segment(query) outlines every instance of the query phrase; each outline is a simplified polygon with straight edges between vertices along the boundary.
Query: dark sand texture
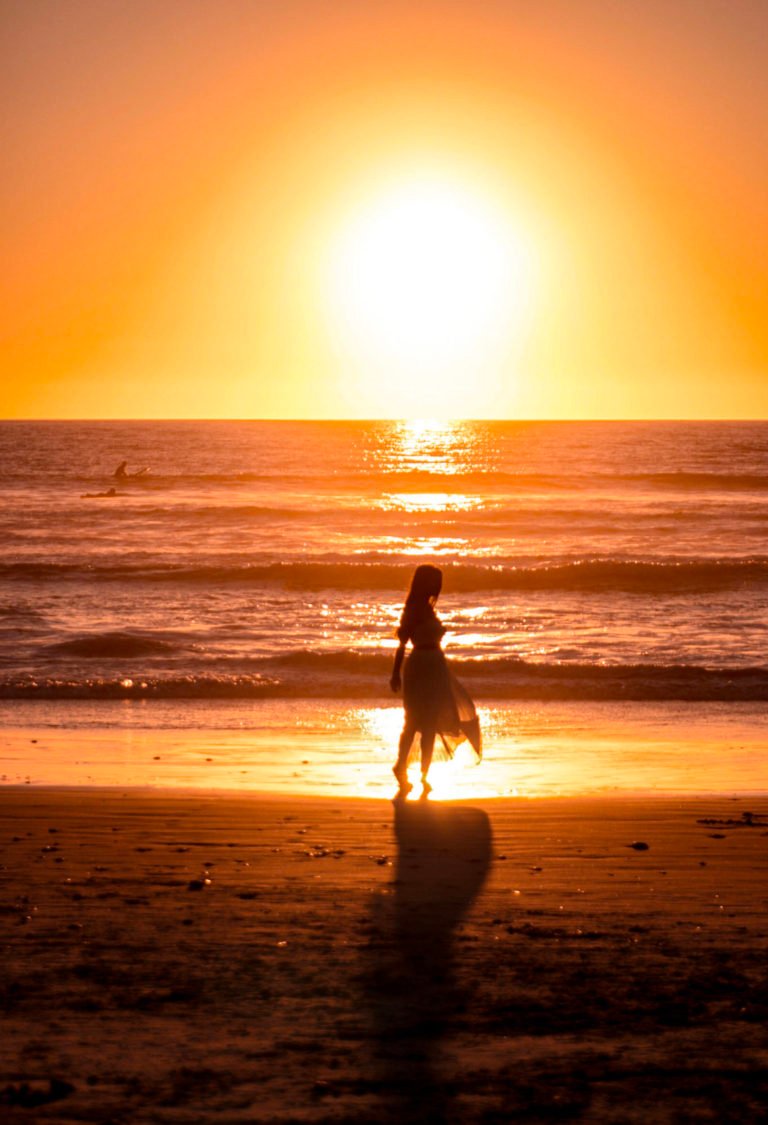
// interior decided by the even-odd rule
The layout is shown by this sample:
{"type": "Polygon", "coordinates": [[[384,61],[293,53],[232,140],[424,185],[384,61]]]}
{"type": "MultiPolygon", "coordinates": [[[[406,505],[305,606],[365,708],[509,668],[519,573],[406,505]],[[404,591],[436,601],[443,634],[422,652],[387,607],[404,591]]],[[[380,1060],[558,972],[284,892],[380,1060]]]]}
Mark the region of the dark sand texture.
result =
{"type": "Polygon", "coordinates": [[[768,802],[756,800],[574,799],[393,806],[383,802],[79,790],[6,789],[0,793],[3,1049],[0,1058],[0,1117],[6,1122],[112,1123],[377,1122],[740,1122],[764,1119],[768,1103],[768,802]]]}

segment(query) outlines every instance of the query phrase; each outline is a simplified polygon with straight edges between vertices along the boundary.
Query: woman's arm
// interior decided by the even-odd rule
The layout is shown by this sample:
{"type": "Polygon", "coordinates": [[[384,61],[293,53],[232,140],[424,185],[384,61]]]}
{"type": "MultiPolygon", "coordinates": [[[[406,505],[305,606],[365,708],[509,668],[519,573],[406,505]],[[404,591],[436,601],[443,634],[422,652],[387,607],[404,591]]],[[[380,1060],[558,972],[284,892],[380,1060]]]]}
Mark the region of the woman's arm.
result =
{"type": "Polygon", "coordinates": [[[390,686],[393,692],[399,692],[401,685],[401,669],[405,652],[405,642],[401,641],[395,655],[393,669],[390,681],[390,686]]]}

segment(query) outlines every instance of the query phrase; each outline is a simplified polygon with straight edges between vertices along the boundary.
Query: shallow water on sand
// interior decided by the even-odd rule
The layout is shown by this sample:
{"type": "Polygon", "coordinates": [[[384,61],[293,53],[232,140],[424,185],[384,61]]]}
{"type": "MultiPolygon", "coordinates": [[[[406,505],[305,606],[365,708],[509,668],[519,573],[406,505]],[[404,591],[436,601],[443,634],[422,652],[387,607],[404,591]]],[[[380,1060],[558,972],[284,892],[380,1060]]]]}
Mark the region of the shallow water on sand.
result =
{"type": "MultiPolygon", "coordinates": [[[[182,716],[176,704],[65,702],[0,704],[0,782],[4,784],[186,787],[341,796],[392,797],[395,788],[390,769],[402,715],[398,706],[376,707],[353,701],[262,701],[245,706],[239,701],[208,703],[202,714],[182,716]]],[[[528,703],[512,707],[503,703],[480,709],[487,750],[481,767],[472,768],[461,760],[434,766],[430,776],[436,800],[489,797],[532,797],[624,793],[686,794],[723,793],[739,795],[768,793],[765,766],[765,720],[762,708],[746,704],[704,704],[528,703]]],[[[414,797],[419,796],[418,769],[413,769],[414,797]]]]}

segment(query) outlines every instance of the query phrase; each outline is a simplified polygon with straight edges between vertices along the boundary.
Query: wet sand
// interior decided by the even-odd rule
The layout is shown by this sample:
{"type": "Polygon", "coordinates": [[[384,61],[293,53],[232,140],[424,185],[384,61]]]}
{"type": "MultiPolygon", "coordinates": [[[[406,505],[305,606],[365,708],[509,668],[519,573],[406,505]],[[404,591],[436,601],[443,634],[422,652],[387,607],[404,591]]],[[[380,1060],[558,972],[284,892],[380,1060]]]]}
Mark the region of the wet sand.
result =
{"type": "Polygon", "coordinates": [[[764,799],[555,799],[393,805],[383,801],[82,789],[7,788],[0,792],[3,1051],[0,1057],[0,1111],[5,1121],[74,1123],[397,1122],[723,1122],[759,1119],[768,1107],[768,802],[764,799]]]}

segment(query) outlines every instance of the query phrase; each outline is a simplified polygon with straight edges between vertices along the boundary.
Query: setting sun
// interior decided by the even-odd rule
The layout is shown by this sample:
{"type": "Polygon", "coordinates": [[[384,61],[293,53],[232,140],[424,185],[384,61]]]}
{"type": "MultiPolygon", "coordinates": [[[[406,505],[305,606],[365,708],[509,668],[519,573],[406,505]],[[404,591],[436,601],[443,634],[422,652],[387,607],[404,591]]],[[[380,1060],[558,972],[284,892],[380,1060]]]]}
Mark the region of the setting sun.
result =
{"type": "Polygon", "coordinates": [[[330,248],[327,287],[329,317],[335,346],[342,361],[349,366],[364,395],[391,394],[412,413],[427,410],[440,414],[469,413],[478,397],[482,398],[504,355],[519,339],[531,304],[534,256],[528,243],[498,201],[458,179],[431,174],[402,177],[374,194],[343,221],[330,248]]]}
{"type": "Polygon", "coordinates": [[[12,418],[644,418],[761,418],[768,408],[765,166],[763,25],[714,5],[711,19],[691,20],[668,4],[456,4],[311,5],[167,1],[145,19],[144,6],[78,1],[60,22],[55,4],[16,4],[5,34],[4,104],[13,123],[6,162],[3,300],[3,415],[12,418]]]}

